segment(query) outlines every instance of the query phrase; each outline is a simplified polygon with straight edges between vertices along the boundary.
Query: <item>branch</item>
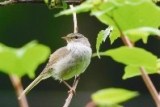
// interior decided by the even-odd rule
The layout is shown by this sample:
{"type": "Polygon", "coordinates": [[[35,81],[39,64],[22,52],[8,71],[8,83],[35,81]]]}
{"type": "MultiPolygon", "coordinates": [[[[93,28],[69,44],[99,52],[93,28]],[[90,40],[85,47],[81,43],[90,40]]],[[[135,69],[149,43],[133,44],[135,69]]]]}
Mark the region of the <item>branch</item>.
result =
{"type": "MultiPolygon", "coordinates": [[[[44,0],[6,0],[6,1],[0,2],[0,6],[6,6],[6,5],[10,5],[10,4],[19,4],[19,3],[44,4],[44,0]]],[[[66,2],[67,4],[75,4],[75,5],[80,4],[83,0],[64,0],[64,2],[66,2]]],[[[56,0],[59,1],[59,0],[56,0]]],[[[61,0],[60,0],[61,1],[61,0]]]]}
{"type": "MultiPolygon", "coordinates": [[[[69,107],[70,104],[73,97],[74,93],[75,92],[71,91],[68,96],[66,100],[64,105],[62,106],[65,107],[69,107]]],[[[78,84],[80,78],[78,76],[77,79],[76,77],[72,87],[74,91],[75,89],[76,91],[76,88],[78,84]]]]}
{"type": "MultiPolygon", "coordinates": [[[[64,105],[62,106],[65,107],[69,107],[70,104],[73,97],[74,93],[75,92],[71,91],[68,96],[66,100],[64,105]]],[[[73,12],[73,19],[74,27],[74,31],[72,32],[77,33],[78,31],[77,19],[76,12],[73,12]]],[[[78,84],[80,78],[79,77],[75,77],[75,79],[72,86],[73,90],[76,90],[76,88],[78,84]]],[[[73,9],[74,8],[73,5],[70,5],[70,8],[73,9]]]]}
{"type": "Polygon", "coordinates": [[[140,67],[141,72],[142,76],[143,79],[150,92],[150,93],[152,96],[157,105],[157,107],[160,107],[160,101],[158,93],[155,88],[147,73],[146,74],[146,69],[145,71],[144,67],[140,67]]]}
{"type": "MultiPolygon", "coordinates": [[[[76,33],[78,32],[77,17],[76,12],[73,12],[73,19],[74,27],[74,31],[72,32],[76,33]]],[[[74,8],[73,5],[70,5],[70,7],[73,11],[74,8]]]]}
{"type": "MultiPolygon", "coordinates": [[[[15,89],[17,95],[17,99],[18,97],[23,91],[23,87],[21,81],[22,80],[18,77],[14,75],[10,75],[10,79],[15,89]]],[[[29,107],[28,104],[27,100],[25,95],[20,99],[22,100],[18,100],[19,102],[20,107],[29,107]]]]}

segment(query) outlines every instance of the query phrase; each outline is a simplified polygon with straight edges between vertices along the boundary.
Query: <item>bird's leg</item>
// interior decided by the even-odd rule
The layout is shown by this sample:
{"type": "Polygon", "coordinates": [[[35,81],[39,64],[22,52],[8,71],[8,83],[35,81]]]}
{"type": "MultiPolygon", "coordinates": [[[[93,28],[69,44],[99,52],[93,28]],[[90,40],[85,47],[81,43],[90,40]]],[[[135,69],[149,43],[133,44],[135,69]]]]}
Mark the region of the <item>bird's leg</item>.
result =
{"type": "Polygon", "coordinates": [[[74,81],[72,86],[74,86],[76,82],[76,81],[80,79],[80,76],[75,76],[74,81]]]}
{"type": "Polygon", "coordinates": [[[73,88],[65,81],[61,81],[70,89],[73,88]]]}
{"type": "Polygon", "coordinates": [[[76,91],[77,83],[79,81],[80,77],[81,76],[75,76],[74,81],[72,85],[72,90],[69,91],[69,93],[74,93],[75,95],[76,91]]]}
{"type": "Polygon", "coordinates": [[[70,90],[69,89],[68,93],[75,93],[75,88],[70,86],[66,81],[62,81],[70,90]]]}

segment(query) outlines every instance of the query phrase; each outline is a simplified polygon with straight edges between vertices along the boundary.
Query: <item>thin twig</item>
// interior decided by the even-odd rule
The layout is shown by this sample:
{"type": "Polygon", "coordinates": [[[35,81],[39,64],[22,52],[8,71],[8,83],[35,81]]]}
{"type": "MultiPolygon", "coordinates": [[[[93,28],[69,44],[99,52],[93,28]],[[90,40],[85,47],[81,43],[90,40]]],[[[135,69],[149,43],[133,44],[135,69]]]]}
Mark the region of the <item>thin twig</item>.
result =
{"type": "MultiPolygon", "coordinates": [[[[17,99],[18,97],[23,91],[23,87],[21,81],[22,80],[18,77],[14,75],[10,75],[10,79],[15,89],[17,95],[17,99]]],[[[20,107],[29,107],[28,104],[27,100],[25,95],[20,99],[22,100],[18,100],[20,107]]]]}
{"type": "MultiPolygon", "coordinates": [[[[73,97],[74,93],[75,92],[71,91],[68,96],[66,100],[65,101],[65,105],[64,103],[63,107],[69,107],[70,104],[73,97]]],[[[77,19],[76,12],[73,12],[73,17],[74,29],[74,33],[77,33],[78,31],[77,19]]],[[[76,90],[77,84],[78,86],[79,78],[80,77],[75,77],[75,79],[73,83],[72,88],[74,90],[76,90]]],[[[70,8],[73,9],[74,9],[73,5],[70,5],[70,8]]]]}
{"type": "MultiPolygon", "coordinates": [[[[6,6],[10,4],[14,4],[25,3],[40,4],[44,4],[44,0],[8,0],[0,2],[0,6],[6,6]]],[[[64,2],[66,2],[68,4],[76,4],[74,5],[79,4],[83,1],[83,0],[64,0],[64,2]]]]}
{"type": "MultiPolygon", "coordinates": [[[[62,106],[65,107],[69,107],[70,104],[74,94],[75,93],[71,91],[68,96],[66,100],[64,105],[62,106]]],[[[72,87],[74,91],[75,89],[76,91],[77,84],[78,86],[79,78],[78,76],[77,79],[76,77],[72,87]]]]}
{"type": "MultiPolygon", "coordinates": [[[[76,12],[73,12],[73,16],[74,28],[74,33],[77,33],[78,31],[77,18],[76,12]]],[[[70,7],[73,11],[74,9],[73,5],[70,5],[70,7]]]]}
{"type": "Polygon", "coordinates": [[[129,47],[133,47],[133,45],[128,38],[128,37],[121,33],[122,36],[121,37],[122,40],[125,45],[129,47]]]}
{"type": "Polygon", "coordinates": [[[147,73],[146,74],[146,69],[145,71],[144,67],[140,67],[141,72],[142,76],[143,79],[151,94],[153,98],[157,105],[157,107],[160,107],[160,101],[158,93],[155,88],[147,73]]]}

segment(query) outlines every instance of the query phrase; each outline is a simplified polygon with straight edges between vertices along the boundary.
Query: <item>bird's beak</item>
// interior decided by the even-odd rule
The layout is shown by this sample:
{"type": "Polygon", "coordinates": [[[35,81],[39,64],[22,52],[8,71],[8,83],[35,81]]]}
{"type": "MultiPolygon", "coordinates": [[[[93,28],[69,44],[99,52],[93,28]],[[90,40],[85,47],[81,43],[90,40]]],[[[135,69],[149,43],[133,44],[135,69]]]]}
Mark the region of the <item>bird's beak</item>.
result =
{"type": "Polygon", "coordinates": [[[67,39],[66,35],[65,37],[61,37],[62,39],[67,40],[67,39]]]}

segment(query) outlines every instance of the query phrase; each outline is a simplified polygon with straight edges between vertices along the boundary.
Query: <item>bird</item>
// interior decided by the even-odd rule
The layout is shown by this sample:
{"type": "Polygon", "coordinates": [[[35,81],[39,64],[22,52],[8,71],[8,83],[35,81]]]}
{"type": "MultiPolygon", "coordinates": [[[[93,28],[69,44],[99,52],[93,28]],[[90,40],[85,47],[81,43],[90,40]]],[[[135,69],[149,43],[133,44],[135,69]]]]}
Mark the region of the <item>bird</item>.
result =
{"type": "Polygon", "coordinates": [[[18,99],[20,99],[25,95],[40,82],[50,77],[53,77],[55,80],[64,81],[68,80],[76,76],[78,76],[85,71],[87,67],[88,67],[91,61],[92,51],[90,43],[88,39],[83,35],[79,33],[71,33],[66,36],[61,38],[64,39],[67,43],[67,45],[58,49],[53,53],[51,54],[48,62],[45,67],[36,79],[31,82],[27,87],[20,95],[18,99]]]}

